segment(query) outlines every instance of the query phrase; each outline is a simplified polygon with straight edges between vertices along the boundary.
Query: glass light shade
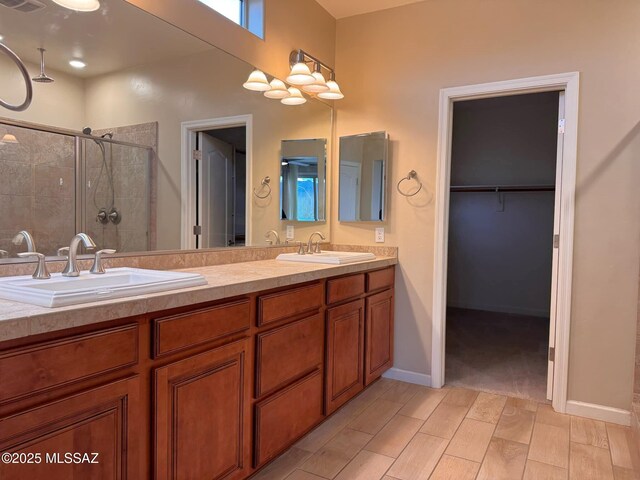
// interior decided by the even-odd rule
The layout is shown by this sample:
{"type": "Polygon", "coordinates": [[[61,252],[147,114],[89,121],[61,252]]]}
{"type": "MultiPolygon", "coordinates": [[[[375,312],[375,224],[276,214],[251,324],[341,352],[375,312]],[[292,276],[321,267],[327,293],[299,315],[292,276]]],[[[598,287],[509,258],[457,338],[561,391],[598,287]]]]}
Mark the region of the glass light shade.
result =
{"type": "Polygon", "coordinates": [[[268,98],[275,99],[281,99],[289,96],[290,94],[284,82],[276,78],[275,78],[270,82],[271,89],[264,92],[264,96],[268,98]]]}
{"type": "Polygon", "coordinates": [[[263,92],[271,89],[271,86],[268,81],[265,74],[257,69],[252,71],[247,80],[243,85],[243,87],[249,90],[254,91],[259,91],[263,92]]]}
{"type": "Polygon", "coordinates": [[[82,12],[90,12],[98,10],[100,8],[100,4],[99,0],[53,0],[53,2],[61,6],[75,11],[82,12]]]}
{"type": "Polygon", "coordinates": [[[292,85],[308,85],[315,82],[316,80],[313,76],[308,66],[304,63],[300,62],[295,64],[292,68],[290,74],[286,79],[287,82],[292,85]]]}
{"type": "Polygon", "coordinates": [[[5,143],[16,144],[20,143],[19,142],[15,136],[15,135],[7,133],[1,138],[0,142],[5,143]]]}
{"type": "Polygon", "coordinates": [[[78,69],[82,69],[86,67],[86,63],[79,59],[73,59],[69,61],[69,65],[74,68],[78,69]]]}
{"type": "Polygon", "coordinates": [[[344,96],[340,90],[339,86],[334,80],[330,80],[325,83],[329,89],[326,91],[318,94],[318,97],[323,99],[330,100],[338,100],[344,98],[344,96]]]}
{"type": "Polygon", "coordinates": [[[314,82],[310,84],[303,86],[302,90],[308,93],[319,93],[324,92],[329,90],[325,79],[321,72],[315,71],[312,75],[314,78],[314,82]]]}
{"type": "Polygon", "coordinates": [[[290,95],[281,100],[281,103],[288,105],[300,105],[306,103],[306,98],[302,94],[302,93],[299,89],[291,86],[288,90],[290,95]]]}

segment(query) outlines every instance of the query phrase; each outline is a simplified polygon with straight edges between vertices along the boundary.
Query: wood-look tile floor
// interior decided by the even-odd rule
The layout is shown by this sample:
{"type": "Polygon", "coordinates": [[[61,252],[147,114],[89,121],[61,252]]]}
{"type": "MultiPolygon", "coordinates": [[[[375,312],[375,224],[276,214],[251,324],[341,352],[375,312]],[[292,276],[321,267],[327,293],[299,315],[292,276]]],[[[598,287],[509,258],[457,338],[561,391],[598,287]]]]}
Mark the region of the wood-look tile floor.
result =
{"type": "Polygon", "coordinates": [[[633,468],[638,465],[632,442],[630,428],[554,412],[550,405],[537,402],[454,387],[441,389],[433,389],[387,379],[381,379],[351,401],[253,478],[261,480],[475,480],[640,480],[633,468]]]}

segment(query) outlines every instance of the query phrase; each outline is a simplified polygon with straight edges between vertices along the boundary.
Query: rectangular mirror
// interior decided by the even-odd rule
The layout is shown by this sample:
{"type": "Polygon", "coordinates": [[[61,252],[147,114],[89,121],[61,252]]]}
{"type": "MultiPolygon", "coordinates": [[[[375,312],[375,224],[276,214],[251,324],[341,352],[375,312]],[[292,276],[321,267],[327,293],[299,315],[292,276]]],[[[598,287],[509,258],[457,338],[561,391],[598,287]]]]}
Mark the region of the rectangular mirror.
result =
{"type": "Polygon", "coordinates": [[[388,139],[386,132],[374,132],[356,135],[340,137],[339,168],[339,220],[343,222],[374,221],[384,221],[386,217],[386,183],[388,139]]]}
{"type": "Polygon", "coordinates": [[[280,180],[281,220],[304,222],[314,222],[325,221],[326,201],[326,139],[306,139],[302,140],[282,140],[281,145],[281,169],[280,180]]]}
{"type": "MultiPolygon", "coordinates": [[[[333,107],[310,96],[304,105],[288,106],[242,87],[254,67],[123,0],[101,0],[99,11],[75,14],[49,0],[42,0],[43,7],[27,13],[0,4],[0,41],[18,54],[25,63],[30,77],[40,76],[41,47],[44,51],[44,72],[53,82],[33,82],[33,100],[27,111],[15,112],[0,108],[0,258],[0,262],[11,261],[27,248],[11,240],[23,229],[33,234],[37,251],[55,257],[77,231],[89,234],[100,248],[114,248],[120,253],[265,245],[265,232],[281,229],[282,207],[275,179],[280,177],[282,158],[293,143],[311,149],[300,157],[318,157],[317,187],[309,191],[316,205],[295,200],[293,213],[305,222],[327,220],[325,210],[326,189],[325,156],[332,130],[333,107]],[[273,179],[270,190],[260,183],[267,177],[273,179]],[[284,142],[289,139],[314,139],[318,140],[284,142]]],[[[0,52],[0,91],[4,100],[21,104],[25,87],[19,69],[0,52]]],[[[296,231],[296,239],[305,240],[314,230],[303,223],[296,231]]],[[[317,181],[301,180],[301,187],[317,181]]]]}

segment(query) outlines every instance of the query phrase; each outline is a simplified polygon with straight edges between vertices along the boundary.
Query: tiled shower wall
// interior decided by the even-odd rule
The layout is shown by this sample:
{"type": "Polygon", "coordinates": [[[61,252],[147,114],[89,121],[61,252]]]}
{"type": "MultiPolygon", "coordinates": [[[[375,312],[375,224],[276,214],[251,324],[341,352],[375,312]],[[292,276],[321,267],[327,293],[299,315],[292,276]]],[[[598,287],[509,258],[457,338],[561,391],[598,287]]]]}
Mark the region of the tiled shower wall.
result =
{"type": "Polygon", "coordinates": [[[4,125],[0,125],[0,139],[6,133],[15,135],[19,143],[8,143],[0,144],[0,249],[8,252],[10,257],[15,257],[17,253],[26,251],[26,245],[15,246],[11,240],[19,230],[28,230],[34,236],[37,250],[48,255],[55,255],[58,248],[69,243],[70,238],[75,234],[75,170],[74,137],[37,131],[4,125]]]}
{"type": "Polygon", "coordinates": [[[103,165],[102,154],[96,142],[86,141],[87,177],[86,192],[85,229],[101,248],[111,248],[121,252],[135,252],[153,250],[156,244],[155,221],[155,181],[156,175],[152,156],[157,150],[157,142],[158,126],[156,122],[93,131],[99,136],[111,131],[114,139],[152,147],[153,150],[105,143],[107,165],[113,175],[113,205],[122,216],[119,224],[112,223],[102,224],[96,220],[99,208],[111,208],[111,188],[103,165]],[[101,170],[103,175],[99,178],[101,170]]]}

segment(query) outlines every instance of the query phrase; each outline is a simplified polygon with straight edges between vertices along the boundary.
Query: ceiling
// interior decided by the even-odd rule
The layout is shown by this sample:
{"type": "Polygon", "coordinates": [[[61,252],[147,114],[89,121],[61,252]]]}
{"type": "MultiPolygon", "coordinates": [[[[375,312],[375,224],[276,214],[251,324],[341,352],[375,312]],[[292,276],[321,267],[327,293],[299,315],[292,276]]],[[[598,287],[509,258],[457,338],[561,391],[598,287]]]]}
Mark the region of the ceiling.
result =
{"type": "Polygon", "coordinates": [[[407,4],[416,3],[423,0],[334,0],[317,0],[319,4],[323,6],[333,17],[337,19],[396,7],[407,4]]]}
{"type": "Polygon", "coordinates": [[[50,0],[39,0],[46,7],[28,14],[0,5],[0,34],[4,37],[3,42],[27,62],[39,64],[38,46],[46,49],[45,63],[49,68],[85,78],[120,70],[130,66],[202,52],[214,47],[153,16],[121,0],[101,0],[101,9],[95,12],[85,13],[74,12],[57,5],[50,0]],[[81,58],[87,65],[86,69],[76,70],[67,64],[71,58],[81,58]]]}

